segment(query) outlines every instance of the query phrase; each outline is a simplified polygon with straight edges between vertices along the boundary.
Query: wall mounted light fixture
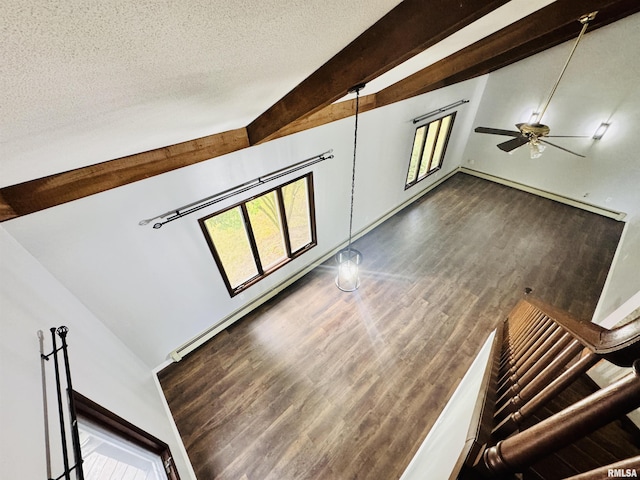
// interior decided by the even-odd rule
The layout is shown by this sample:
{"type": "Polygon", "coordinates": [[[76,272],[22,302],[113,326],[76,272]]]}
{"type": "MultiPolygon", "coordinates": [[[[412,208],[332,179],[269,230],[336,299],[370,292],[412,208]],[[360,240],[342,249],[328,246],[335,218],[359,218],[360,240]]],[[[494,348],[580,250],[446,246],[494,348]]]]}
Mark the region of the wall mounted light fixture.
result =
{"type": "Polygon", "coordinates": [[[592,138],[595,140],[601,140],[604,135],[608,129],[610,125],[610,123],[602,122],[595,132],[592,138]]]}

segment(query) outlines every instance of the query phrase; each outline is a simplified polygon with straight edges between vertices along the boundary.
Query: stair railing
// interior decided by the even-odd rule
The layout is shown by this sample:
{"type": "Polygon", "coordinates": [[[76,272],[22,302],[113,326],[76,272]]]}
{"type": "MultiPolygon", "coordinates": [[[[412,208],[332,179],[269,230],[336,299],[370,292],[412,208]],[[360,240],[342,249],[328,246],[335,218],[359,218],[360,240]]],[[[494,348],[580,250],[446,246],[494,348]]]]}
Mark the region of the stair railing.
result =
{"type": "Polygon", "coordinates": [[[490,478],[509,473],[517,472],[578,439],[618,418],[622,414],[626,414],[640,405],[640,359],[633,363],[633,372],[609,386],[602,389],[556,414],[519,433],[499,441],[496,445],[486,449],[476,468],[490,478]]]}
{"type": "MultiPolygon", "coordinates": [[[[483,393],[486,412],[477,416],[485,422],[483,428],[475,427],[474,447],[459,478],[498,478],[520,472],[539,460],[640,406],[640,317],[625,325],[610,330],[591,323],[582,322],[559,310],[533,298],[527,298],[518,303],[505,322],[501,333],[503,348],[494,361],[494,380],[486,383],[490,388],[483,393]],[[521,425],[543,406],[603,358],[619,366],[633,367],[630,374],[550,417],[520,432],[521,425]]],[[[618,463],[623,466],[632,465],[640,471],[640,464],[635,457],[618,463]]],[[[601,473],[588,472],[575,479],[603,478],[601,473]]]]}

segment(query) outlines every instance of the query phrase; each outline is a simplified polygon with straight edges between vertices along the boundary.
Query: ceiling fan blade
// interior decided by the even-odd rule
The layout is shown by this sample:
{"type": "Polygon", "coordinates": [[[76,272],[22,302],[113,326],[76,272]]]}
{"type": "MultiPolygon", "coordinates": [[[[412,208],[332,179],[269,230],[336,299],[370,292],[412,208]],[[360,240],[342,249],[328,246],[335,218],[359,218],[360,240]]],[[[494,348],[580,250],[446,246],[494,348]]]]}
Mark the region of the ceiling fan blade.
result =
{"type": "Polygon", "coordinates": [[[501,129],[492,128],[488,127],[476,127],[474,131],[478,133],[482,133],[500,135],[505,135],[507,136],[518,137],[522,134],[518,131],[513,131],[501,129]]]}
{"type": "Polygon", "coordinates": [[[528,143],[528,139],[522,135],[518,137],[499,144],[496,146],[500,149],[508,153],[528,143]]]}
{"type": "Polygon", "coordinates": [[[549,145],[567,152],[580,157],[585,158],[586,158],[585,155],[582,155],[572,151],[560,146],[547,141],[546,140],[538,139],[538,142],[549,145]]]}

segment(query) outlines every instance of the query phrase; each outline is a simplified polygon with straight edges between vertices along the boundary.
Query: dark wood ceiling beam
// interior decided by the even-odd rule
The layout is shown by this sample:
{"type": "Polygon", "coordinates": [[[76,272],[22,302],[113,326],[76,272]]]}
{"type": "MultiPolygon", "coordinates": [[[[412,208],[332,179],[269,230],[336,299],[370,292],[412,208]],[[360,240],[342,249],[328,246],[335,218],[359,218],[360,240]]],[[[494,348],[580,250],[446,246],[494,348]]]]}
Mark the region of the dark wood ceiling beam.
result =
{"type": "MultiPolygon", "coordinates": [[[[577,20],[585,11],[581,5],[577,10],[572,2],[561,1],[506,27],[502,30],[416,73],[377,93],[361,97],[361,113],[370,110],[486,74],[545,50],[576,37],[582,27],[577,20]],[[550,24],[549,18],[555,19],[550,24]]],[[[353,99],[331,104],[314,113],[287,125],[269,138],[277,138],[326,124],[353,115],[355,110],[353,99]]],[[[603,26],[640,11],[640,3],[634,0],[585,3],[587,10],[593,6],[601,12],[591,24],[587,33],[603,26]]]]}
{"type": "Polygon", "coordinates": [[[353,85],[368,82],[414,56],[507,2],[503,0],[461,0],[454,3],[437,0],[405,0],[352,42],[256,119],[247,127],[250,143],[254,145],[269,139],[271,135],[295,121],[308,116],[343,97],[353,85]]]}
{"type": "MultiPolygon", "coordinates": [[[[323,125],[355,115],[355,99],[351,99],[340,102],[333,103],[310,115],[291,123],[269,137],[271,139],[279,138],[323,125]]],[[[359,113],[363,113],[377,108],[376,99],[376,94],[361,95],[359,102],[359,113]]]]}
{"type": "Polygon", "coordinates": [[[242,128],[221,133],[93,165],[2,188],[0,192],[0,221],[6,220],[38,211],[164,173],[238,150],[249,146],[246,130],[242,128]]]}
{"type": "MultiPolygon", "coordinates": [[[[405,95],[403,99],[419,95],[492,72],[512,64],[577,37],[575,21],[544,35],[521,44],[510,50],[478,63],[463,71],[445,78],[440,79],[435,83],[426,85],[409,95],[405,95]]],[[[601,27],[608,25],[627,16],[640,12],[640,4],[635,0],[616,1],[614,5],[602,7],[595,21],[592,21],[586,33],[587,35],[601,27]]],[[[379,106],[384,105],[379,99],[379,106]]]]}
{"type": "MultiPolygon", "coordinates": [[[[498,69],[575,37],[578,33],[573,22],[583,13],[598,9],[600,12],[587,32],[640,11],[640,2],[632,0],[574,2],[567,0],[559,0],[542,10],[537,22],[548,24],[542,31],[536,30],[525,21],[518,22],[491,36],[376,94],[361,96],[361,111],[366,111],[478,76],[498,69]],[[574,8],[577,3],[580,13],[564,10],[574,8]],[[552,7],[560,7],[561,11],[547,10],[552,7]]],[[[58,205],[232,152],[250,146],[247,130],[243,128],[212,135],[198,139],[49,176],[0,189],[0,222],[58,205]]],[[[330,104],[281,127],[270,136],[276,138],[319,126],[354,114],[354,100],[330,104]]]]}
{"type": "Polygon", "coordinates": [[[20,216],[13,208],[9,203],[9,202],[5,200],[2,192],[0,190],[0,221],[6,220],[20,216]]]}
{"type": "Polygon", "coordinates": [[[640,3],[635,0],[586,0],[582,2],[567,0],[559,0],[546,7],[463,49],[382,90],[377,93],[377,106],[383,106],[491,72],[576,37],[580,31],[581,25],[578,21],[579,17],[594,10],[600,10],[595,20],[589,25],[589,32],[640,10],[640,3]]]}

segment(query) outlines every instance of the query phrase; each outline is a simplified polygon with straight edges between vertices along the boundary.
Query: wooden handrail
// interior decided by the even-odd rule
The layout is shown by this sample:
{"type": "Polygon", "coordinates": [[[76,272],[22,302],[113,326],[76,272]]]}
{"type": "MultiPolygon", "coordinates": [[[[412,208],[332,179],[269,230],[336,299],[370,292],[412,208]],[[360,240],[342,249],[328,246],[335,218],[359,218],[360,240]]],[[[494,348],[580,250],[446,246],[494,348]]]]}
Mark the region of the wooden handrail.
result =
{"type": "Polygon", "coordinates": [[[493,421],[489,435],[483,421],[476,424],[476,436],[463,467],[459,472],[458,479],[496,478],[518,472],[535,462],[640,405],[640,317],[620,327],[607,329],[593,323],[582,321],[538,299],[527,296],[516,305],[503,325],[503,350],[494,358],[493,381],[485,382],[485,391],[482,403],[489,414],[483,412],[483,419],[491,417],[493,421]],[[601,359],[625,367],[633,366],[633,373],[524,431],[512,435],[520,426],[523,419],[528,417],[601,359]],[[539,335],[549,320],[564,333],[558,338],[549,332],[539,335]],[[552,346],[531,337],[552,338],[552,346]],[[584,348],[578,360],[573,359],[584,348]]]}
{"type": "Polygon", "coordinates": [[[619,366],[628,367],[632,365],[634,360],[640,358],[640,316],[625,325],[611,329],[607,329],[594,323],[581,321],[562,311],[536,298],[527,298],[525,301],[538,308],[569,332],[586,347],[605,358],[609,361],[619,366]]]}
{"type": "Polygon", "coordinates": [[[640,359],[633,363],[633,372],[607,387],[602,389],[526,430],[500,441],[496,445],[485,450],[477,465],[478,470],[489,479],[519,471],[590,432],[610,422],[621,414],[632,410],[640,404],[640,359]]]}

